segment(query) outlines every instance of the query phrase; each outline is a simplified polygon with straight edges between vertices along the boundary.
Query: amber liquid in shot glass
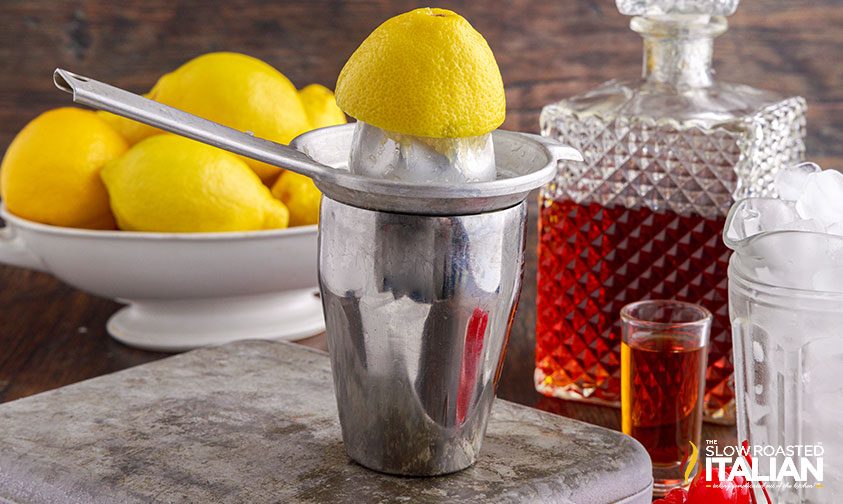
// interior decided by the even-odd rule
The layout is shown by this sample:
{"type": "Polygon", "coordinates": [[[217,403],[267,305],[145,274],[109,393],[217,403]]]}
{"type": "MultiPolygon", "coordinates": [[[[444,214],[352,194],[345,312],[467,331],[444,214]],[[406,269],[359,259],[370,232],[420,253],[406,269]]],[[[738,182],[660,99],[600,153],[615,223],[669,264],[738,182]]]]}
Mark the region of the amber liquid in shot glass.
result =
{"type": "Polygon", "coordinates": [[[669,301],[645,301],[625,306],[622,312],[623,339],[621,349],[621,369],[622,423],[623,432],[634,437],[647,449],[653,464],[655,494],[661,495],[685,483],[684,470],[692,452],[691,443],[700,447],[707,341],[712,318],[706,309],[692,304],[669,301]]]}

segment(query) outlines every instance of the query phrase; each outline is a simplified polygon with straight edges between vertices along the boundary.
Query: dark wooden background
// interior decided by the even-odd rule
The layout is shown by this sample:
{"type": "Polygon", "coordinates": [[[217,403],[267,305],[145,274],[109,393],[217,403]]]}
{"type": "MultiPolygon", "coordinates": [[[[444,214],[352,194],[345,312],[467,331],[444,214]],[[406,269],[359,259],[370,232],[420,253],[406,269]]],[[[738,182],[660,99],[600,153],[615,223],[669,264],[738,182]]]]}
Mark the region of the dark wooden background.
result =
{"type": "MultiPolygon", "coordinates": [[[[212,1],[149,0],[133,2],[98,0],[0,0],[0,152],[4,151],[16,131],[42,110],[70,103],[67,96],[52,87],[51,71],[58,66],[139,92],[147,91],[159,76],[197,54],[220,50],[240,51],[264,59],[282,71],[299,87],[315,81],[332,87],[344,61],[371,30],[388,17],[430,3],[410,1],[339,1],[317,0],[248,2],[244,0],[212,1]]],[[[612,77],[630,77],[640,73],[641,43],[610,0],[488,0],[433,3],[460,12],[487,38],[499,62],[507,90],[508,116],[504,128],[537,132],[539,112],[544,104],[582,91],[612,77]]],[[[719,78],[806,96],[809,104],[809,157],[828,167],[843,167],[843,0],[746,0],[730,21],[731,28],[716,44],[716,66],[719,78]]],[[[119,305],[74,290],[43,274],[0,266],[0,403],[161,357],[163,355],[132,350],[107,338],[104,323],[119,305]]],[[[535,284],[534,223],[525,286],[500,391],[503,397],[608,426],[618,428],[617,410],[542,399],[532,389],[535,284]]],[[[728,437],[731,431],[708,426],[705,437],[728,437]]]]}
{"type": "MultiPolygon", "coordinates": [[[[239,0],[215,1],[1,0],[0,9],[0,149],[4,149],[16,131],[41,110],[67,104],[67,98],[52,87],[51,72],[56,65],[137,91],[147,91],[159,76],[193,56],[213,50],[241,51],[261,58],[281,69],[298,87],[316,81],[332,87],[345,60],[370,31],[386,18],[419,6],[436,5],[459,11],[487,38],[497,58],[506,84],[509,113],[504,128],[536,131],[538,112],[545,103],[574,94],[612,77],[637,75],[640,67],[641,39],[627,28],[628,19],[618,13],[612,0],[508,0],[423,2],[407,1],[272,0],[263,2],[239,0]]],[[[716,65],[720,78],[802,95],[809,99],[810,154],[821,159],[840,158],[843,151],[843,121],[834,119],[843,113],[843,0],[744,0],[736,15],[730,18],[731,29],[716,42],[716,65]]]]}

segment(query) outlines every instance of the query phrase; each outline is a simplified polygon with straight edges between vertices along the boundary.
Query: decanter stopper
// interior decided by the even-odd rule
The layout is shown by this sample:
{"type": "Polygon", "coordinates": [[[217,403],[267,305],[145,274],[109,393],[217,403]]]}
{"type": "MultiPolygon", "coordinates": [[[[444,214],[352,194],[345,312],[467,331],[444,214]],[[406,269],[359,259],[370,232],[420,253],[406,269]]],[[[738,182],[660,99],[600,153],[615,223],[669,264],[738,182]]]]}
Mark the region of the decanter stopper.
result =
{"type": "Polygon", "coordinates": [[[647,17],[669,15],[694,15],[727,16],[731,15],[735,12],[740,0],[616,0],[617,7],[622,14],[627,15],[647,17]]]}

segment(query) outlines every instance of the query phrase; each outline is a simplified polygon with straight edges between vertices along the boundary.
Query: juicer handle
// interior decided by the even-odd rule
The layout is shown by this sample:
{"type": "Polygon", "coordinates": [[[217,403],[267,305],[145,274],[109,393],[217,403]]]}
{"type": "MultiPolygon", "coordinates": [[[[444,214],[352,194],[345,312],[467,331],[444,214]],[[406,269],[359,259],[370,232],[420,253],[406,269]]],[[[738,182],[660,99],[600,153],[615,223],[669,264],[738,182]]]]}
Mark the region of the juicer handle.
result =
{"type": "Polygon", "coordinates": [[[13,227],[6,223],[4,227],[0,227],[0,264],[4,264],[42,272],[48,272],[47,268],[40,258],[35,255],[27,246],[21,237],[18,235],[13,227]]]}
{"type": "Polygon", "coordinates": [[[525,136],[543,145],[557,161],[563,160],[584,162],[584,159],[580,151],[570,146],[561,143],[556,140],[540,135],[529,133],[521,133],[525,136]]]}
{"type": "Polygon", "coordinates": [[[54,73],[54,83],[60,89],[72,94],[74,102],[110,112],[238,154],[295,172],[317,180],[330,175],[335,169],[315,161],[303,153],[292,148],[236,130],[107,84],[57,68],[54,73]]]}

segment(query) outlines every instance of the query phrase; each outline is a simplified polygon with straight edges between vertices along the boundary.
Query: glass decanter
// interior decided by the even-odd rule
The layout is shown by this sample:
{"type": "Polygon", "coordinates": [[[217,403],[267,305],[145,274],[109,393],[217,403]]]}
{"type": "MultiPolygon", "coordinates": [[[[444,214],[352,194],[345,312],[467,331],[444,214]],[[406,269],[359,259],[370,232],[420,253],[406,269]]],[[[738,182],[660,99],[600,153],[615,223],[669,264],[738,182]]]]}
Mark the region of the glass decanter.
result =
{"type": "Polygon", "coordinates": [[[734,400],[726,272],[729,252],[720,238],[728,208],[738,198],[773,194],[772,181],[778,168],[799,162],[804,156],[806,100],[714,80],[711,63],[714,38],[727,30],[726,16],[734,12],[740,0],[616,0],[621,13],[633,16],[630,27],[644,38],[643,78],[632,80],[612,80],[591,91],[544,107],[541,117],[541,133],[581,150],[586,162],[561,162],[557,178],[541,191],[538,260],[537,335],[535,381],[537,390],[545,395],[617,405],[620,400],[620,307],[642,299],[671,298],[702,304],[714,314],[706,376],[705,414],[707,419],[734,424],[734,400]]]}

